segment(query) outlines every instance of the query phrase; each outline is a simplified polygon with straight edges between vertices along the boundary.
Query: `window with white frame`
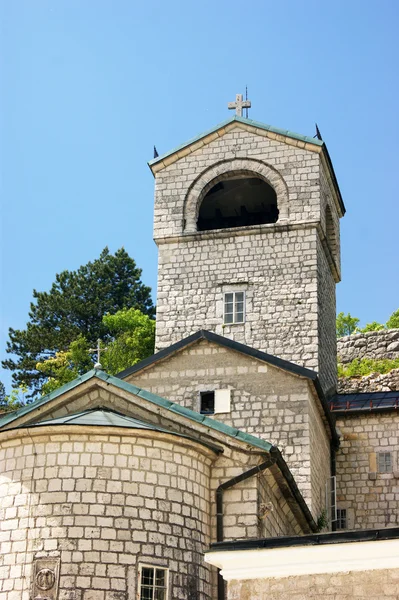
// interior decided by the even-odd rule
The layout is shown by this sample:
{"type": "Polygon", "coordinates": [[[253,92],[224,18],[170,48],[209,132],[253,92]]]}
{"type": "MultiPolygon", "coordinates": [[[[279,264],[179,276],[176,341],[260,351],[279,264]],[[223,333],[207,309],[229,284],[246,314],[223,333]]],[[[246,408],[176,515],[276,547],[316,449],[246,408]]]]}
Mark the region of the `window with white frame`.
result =
{"type": "Polygon", "coordinates": [[[224,295],[224,324],[235,324],[244,323],[245,319],[245,292],[241,291],[241,292],[226,292],[224,295]]]}
{"type": "Polygon", "coordinates": [[[139,578],[137,600],[168,600],[168,569],[156,566],[140,564],[138,576],[139,578]]]}
{"type": "Polygon", "coordinates": [[[337,517],[336,526],[337,530],[342,530],[347,529],[347,513],[346,509],[339,509],[338,507],[337,512],[337,517]]]}
{"type": "Polygon", "coordinates": [[[381,453],[377,453],[377,468],[379,473],[391,473],[392,471],[392,453],[390,452],[379,452],[381,453]]]}

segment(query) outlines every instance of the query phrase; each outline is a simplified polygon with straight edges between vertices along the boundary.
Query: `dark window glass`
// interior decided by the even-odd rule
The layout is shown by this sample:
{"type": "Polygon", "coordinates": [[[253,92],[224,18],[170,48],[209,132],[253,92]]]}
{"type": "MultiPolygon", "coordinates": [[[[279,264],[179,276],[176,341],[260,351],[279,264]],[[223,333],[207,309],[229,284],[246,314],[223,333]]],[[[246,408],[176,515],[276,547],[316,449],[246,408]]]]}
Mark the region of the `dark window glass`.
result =
{"type": "Polygon", "coordinates": [[[215,404],[215,395],[213,391],[211,392],[201,392],[200,395],[200,413],[203,414],[214,414],[215,404]]]}

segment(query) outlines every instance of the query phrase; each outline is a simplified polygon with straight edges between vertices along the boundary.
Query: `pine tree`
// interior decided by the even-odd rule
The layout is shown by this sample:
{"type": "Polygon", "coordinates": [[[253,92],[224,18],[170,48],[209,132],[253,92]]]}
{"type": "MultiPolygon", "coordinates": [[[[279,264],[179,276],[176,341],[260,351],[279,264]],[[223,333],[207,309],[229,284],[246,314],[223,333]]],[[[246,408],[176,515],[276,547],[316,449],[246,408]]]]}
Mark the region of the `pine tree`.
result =
{"type": "Polygon", "coordinates": [[[54,356],[58,352],[67,351],[71,343],[80,336],[84,336],[90,343],[95,345],[97,339],[106,337],[107,329],[102,319],[105,314],[113,314],[124,308],[134,308],[153,318],[155,311],[150,294],[151,289],[140,282],[141,270],[123,248],[119,250],[113,256],[106,247],[99,258],[82,266],[76,271],[64,271],[56,275],[56,279],[49,292],[33,292],[34,301],[31,305],[28,322],[25,330],[9,329],[9,340],[7,344],[7,352],[18,357],[3,361],[3,367],[12,371],[14,386],[27,385],[33,395],[40,391],[47,376],[36,369],[36,364],[54,356]]]}

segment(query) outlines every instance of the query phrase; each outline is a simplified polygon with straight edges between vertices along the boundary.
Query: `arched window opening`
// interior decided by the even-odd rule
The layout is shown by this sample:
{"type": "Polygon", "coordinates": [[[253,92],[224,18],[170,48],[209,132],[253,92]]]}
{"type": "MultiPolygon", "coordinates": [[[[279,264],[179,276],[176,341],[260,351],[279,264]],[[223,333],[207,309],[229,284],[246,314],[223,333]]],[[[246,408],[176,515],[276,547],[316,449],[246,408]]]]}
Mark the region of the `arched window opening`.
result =
{"type": "Polygon", "coordinates": [[[337,254],[337,239],[333,220],[332,213],[330,208],[327,204],[326,211],[326,230],[327,242],[331,253],[335,261],[337,254]]]}
{"type": "Polygon", "coordinates": [[[277,196],[273,188],[262,179],[246,174],[236,174],[213,185],[204,197],[200,207],[197,225],[199,231],[247,226],[271,223],[275,223],[278,219],[277,196]]]}

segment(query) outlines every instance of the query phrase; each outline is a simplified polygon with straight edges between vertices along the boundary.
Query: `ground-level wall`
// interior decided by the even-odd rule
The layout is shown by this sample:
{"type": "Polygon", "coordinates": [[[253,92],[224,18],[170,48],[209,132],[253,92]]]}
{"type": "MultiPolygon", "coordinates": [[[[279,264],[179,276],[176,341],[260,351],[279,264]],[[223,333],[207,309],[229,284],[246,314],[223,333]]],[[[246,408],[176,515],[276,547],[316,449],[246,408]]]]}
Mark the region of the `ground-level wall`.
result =
{"type": "MultiPolygon", "coordinates": [[[[215,453],[197,444],[153,432],[131,435],[124,430],[112,433],[59,433],[31,428],[17,431],[14,438],[0,443],[0,600],[29,600],[33,561],[40,558],[60,559],[59,600],[132,600],[137,594],[137,571],[139,562],[170,568],[170,598],[186,600],[196,597],[206,600],[212,597],[210,570],[203,562],[203,553],[210,541],[210,466],[215,453]]],[[[9,437],[14,432],[5,432],[9,437]]]]}
{"type": "Polygon", "coordinates": [[[323,597],[323,600],[382,600],[388,598],[392,600],[399,598],[399,569],[393,570],[386,569],[379,571],[366,571],[332,574],[331,573],[291,577],[275,579],[245,580],[241,581],[233,580],[228,583],[228,600],[306,600],[310,599],[319,600],[323,597]]]}

